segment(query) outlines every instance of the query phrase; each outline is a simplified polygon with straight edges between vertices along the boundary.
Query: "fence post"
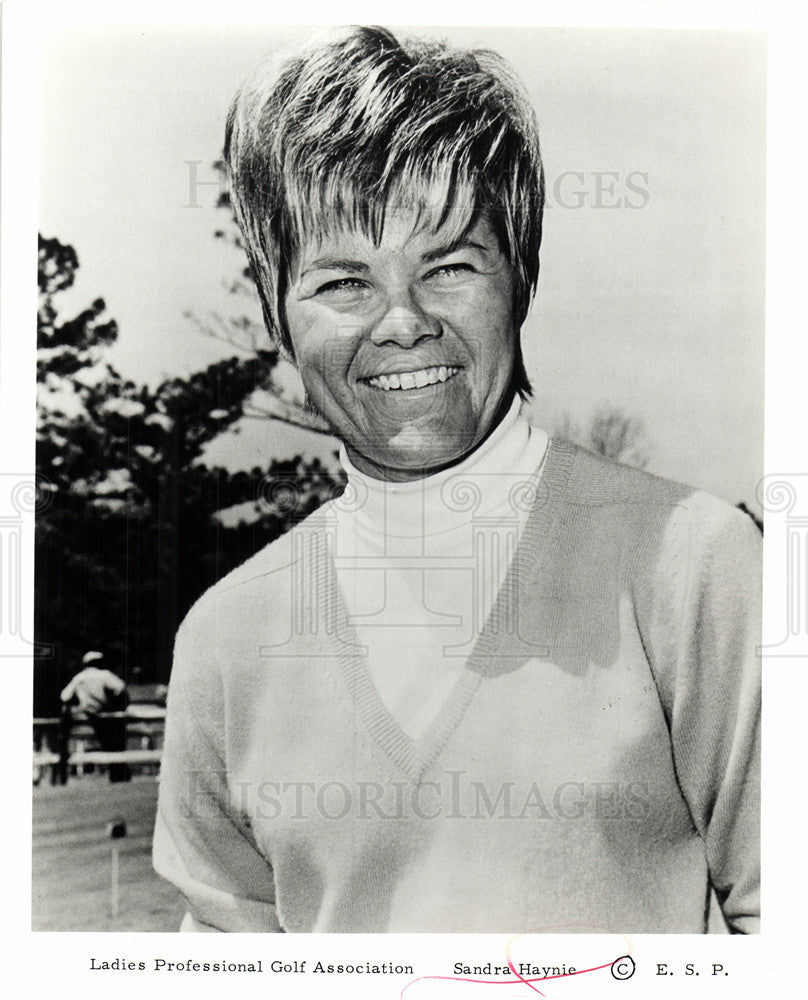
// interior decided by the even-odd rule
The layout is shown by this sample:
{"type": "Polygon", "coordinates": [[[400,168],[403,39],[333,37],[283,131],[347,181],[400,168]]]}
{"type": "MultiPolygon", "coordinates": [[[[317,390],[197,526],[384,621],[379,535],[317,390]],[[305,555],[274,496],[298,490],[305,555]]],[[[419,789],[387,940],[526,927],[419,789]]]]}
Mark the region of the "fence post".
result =
{"type": "Polygon", "coordinates": [[[65,703],[61,705],[60,719],[57,728],[57,752],[59,759],[57,767],[58,784],[66,785],[68,778],[68,767],[70,734],[72,723],[72,715],[70,705],[65,703]]]}

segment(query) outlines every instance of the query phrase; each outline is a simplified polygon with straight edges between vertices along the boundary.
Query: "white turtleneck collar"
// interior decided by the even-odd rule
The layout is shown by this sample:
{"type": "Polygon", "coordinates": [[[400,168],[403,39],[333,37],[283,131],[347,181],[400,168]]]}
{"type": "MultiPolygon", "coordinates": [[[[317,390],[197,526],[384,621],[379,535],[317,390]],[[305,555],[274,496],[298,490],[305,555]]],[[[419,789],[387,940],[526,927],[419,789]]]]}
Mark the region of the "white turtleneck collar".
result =
{"type": "Polygon", "coordinates": [[[369,542],[375,537],[420,538],[448,533],[468,524],[471,517],[516,516],[523,524],[527,513],[525,503],[519,503],[520,488],[533,476],[543,460],[548,441],[547,433],[530,425],[521,412],[521,400],[516,395],[512,404],[501,422],[482,444],[459,463],[436,474],[405,483],[376,479],[360,471],[349,459],[344,444],[340,450],[340,459],[348,477],[348,487],[344,499],[335,501],[336,512],[341,521],[347,514],[358,537],[369,542]]]}

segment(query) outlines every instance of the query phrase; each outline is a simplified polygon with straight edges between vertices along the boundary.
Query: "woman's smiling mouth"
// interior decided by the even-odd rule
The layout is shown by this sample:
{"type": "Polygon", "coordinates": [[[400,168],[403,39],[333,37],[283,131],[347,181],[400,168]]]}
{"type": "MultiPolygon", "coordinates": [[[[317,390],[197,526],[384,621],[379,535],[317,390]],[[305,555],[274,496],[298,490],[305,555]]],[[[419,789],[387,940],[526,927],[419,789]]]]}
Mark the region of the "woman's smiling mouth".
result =
{"type": "Polygon", "coordinates": [[[428,385],[446,382],[455,376],[462,369],[452,366],[435,366],[412,371],[394,372],[371,377],[362,380],[372,387],[386,391],[422,388],[428,385]]]}

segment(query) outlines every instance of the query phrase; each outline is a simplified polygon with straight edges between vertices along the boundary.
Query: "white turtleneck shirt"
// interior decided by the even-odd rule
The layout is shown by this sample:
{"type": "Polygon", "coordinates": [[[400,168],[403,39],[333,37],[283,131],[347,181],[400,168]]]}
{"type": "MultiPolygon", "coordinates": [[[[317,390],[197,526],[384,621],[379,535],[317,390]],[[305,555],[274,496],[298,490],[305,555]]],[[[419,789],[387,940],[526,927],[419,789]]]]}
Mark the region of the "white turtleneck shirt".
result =
{"type": "Polygon", "coordinates": [[[503,581],[535,495],[549,436],[529,423],[521,412],[521,402],[517,396],[501,423],[481,445],[458,464],[426,478],[406,483],[383,482],[357,470],[342,447],[340,458],[349,480],[346,494],[331,503],[326,513],[332,539],[338,583],[359,642],[367,649],[371,677],[382,701],[407,735],[416,739],[433,719],[458,676],[484,624],[503,581]]]}

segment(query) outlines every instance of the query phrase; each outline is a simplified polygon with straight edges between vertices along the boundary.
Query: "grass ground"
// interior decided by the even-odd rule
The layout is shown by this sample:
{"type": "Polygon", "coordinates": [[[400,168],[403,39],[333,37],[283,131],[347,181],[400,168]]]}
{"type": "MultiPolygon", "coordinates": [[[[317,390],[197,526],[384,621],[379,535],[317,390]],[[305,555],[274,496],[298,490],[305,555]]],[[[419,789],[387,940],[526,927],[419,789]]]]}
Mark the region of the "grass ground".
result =
{"type": "Polygon", "coordinates": [[[158,785],[154,777],[136,777],[129,783],[111,784],[104,775],[86,774],[58,787],[42,785],[33,789],[33,856],[32,929],[52,931],[176,931],[184,911],[182,897],[172,886],[156,876],[151,866],[150,852],[158,785]],[[111,842],[106,825],[119,817],[126,821],[127,837],[117,841],[120,851],[120,889],[118,918],[112,919],[110,905],[111,842]]]}

